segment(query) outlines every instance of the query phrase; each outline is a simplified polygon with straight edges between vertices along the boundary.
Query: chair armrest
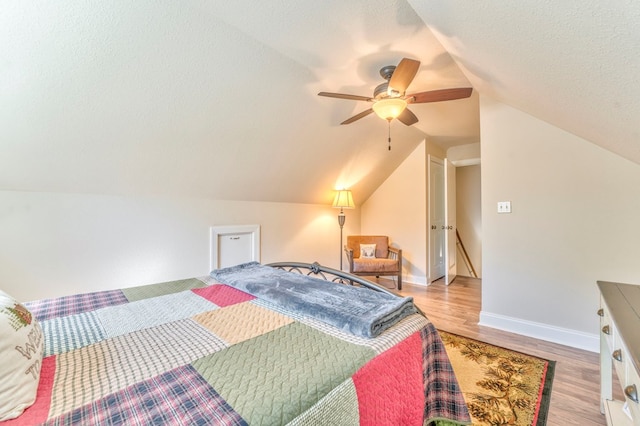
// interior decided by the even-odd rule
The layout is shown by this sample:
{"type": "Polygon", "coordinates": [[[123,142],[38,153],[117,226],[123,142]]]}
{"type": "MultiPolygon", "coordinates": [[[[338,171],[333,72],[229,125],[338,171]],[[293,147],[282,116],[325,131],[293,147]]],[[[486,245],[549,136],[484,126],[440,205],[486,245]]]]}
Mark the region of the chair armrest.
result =
{"type": "Polygon", "coordinates": [[[353,257],[353,250],[349,248],[345,245],[344,248],[345,253],[347,257],[347,258],[352,259],[353,257]]]}
{"type": "Polygon", "coordinates": [[[389,259],[400,260],[402,259],[402,249],[392,248],[394,247],[388,247],[388,251],[389,251],[388,257],[389,259]]]}
{"type": "Polygon", "coordinates": [[[394,247],[389,247],[389,251],[388,258],[396,260],[398,263],[397,287],[400,291],[402,288],[402,274],[403,268],[402,249],[392,248],[394,247]]]}
{"type": "Polygon", "coordinates": [[[349,265],[349,272],[353,272],[353,249],[348,248],[345,244],[344,249],[345,253],[347,257],[349,265]]]}
{"type": "Polygon", "coordinates": [[[402,249],[392,248],[394,247],[389,247],[388,249],[389,253],[388,255],[388,259],[392,259],[398,261],[398,264],[401,271],[402,269],[403,262],[402,255],[402,249]]]}

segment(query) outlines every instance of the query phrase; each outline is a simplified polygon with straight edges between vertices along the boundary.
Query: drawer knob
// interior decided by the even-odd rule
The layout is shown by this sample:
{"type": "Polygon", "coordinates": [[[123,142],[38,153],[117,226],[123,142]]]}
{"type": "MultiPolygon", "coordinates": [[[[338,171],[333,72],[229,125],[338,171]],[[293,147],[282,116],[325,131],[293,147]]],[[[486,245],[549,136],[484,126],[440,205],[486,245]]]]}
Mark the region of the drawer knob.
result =
{"type": "Polygon", "coordinates": [[[612,356],[615,360],[620,361],[622,361],[622,353],[621,349],[615,349],[617,350],[613,351],[612,356]]]}
{"type": "Polygon", "coordinates": [[[624,392],[627,397],[631,400],[637,403],[638,402],[638,398],[637,389],[635,385],[634,383],[634,385],[630,385],[626,387],[625,386],[624,392]]]}
{"type": "Polygon", "coordinates": [[[603,308],[601,308],[597,311],[597,315],[601,317],[605,316],[604,315],[604,311],[603,308]]]}
{"type": "Polygon", "coordinates": [[[602,332],[605,334],[609,335],[610,333],[610,326],[608,325],[606,325],[602,327],[602,332]]]}

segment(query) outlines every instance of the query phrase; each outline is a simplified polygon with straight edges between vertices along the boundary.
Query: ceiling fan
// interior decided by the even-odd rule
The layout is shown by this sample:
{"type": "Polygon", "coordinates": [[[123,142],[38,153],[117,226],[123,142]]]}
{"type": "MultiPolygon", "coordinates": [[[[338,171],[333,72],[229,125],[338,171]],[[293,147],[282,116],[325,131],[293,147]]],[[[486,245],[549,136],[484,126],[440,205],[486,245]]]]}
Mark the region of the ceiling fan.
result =
{"type": "Polygon", "coordinates": [[[372,107],[349,118],[341,123],[343,125],[352,123],[374,112],[381,118],[391,121],[396,118],[404,124],[409,126],[418,122],[416,115],[407,108],[408,104],[436,102],[467,98],[472,94],[472,88],[457,88],[434,90],[405,95],[406,90],[416,75],[420,65],[419,61],[407,58],[403,58],[397,66],[389,65],[380,69],[380,74],[386,81],[376,87],[372,97],[338,93],[324,92],[317,93],[321,96],[360,101],[373,102],[372,107]]]}

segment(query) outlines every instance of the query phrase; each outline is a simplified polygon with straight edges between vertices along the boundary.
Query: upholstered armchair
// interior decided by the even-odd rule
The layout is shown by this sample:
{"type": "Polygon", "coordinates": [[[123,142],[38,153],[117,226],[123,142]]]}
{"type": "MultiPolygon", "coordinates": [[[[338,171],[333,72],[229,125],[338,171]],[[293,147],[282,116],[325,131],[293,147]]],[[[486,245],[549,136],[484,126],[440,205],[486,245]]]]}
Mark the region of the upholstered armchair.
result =
{"type": "Polygon", "coordinates": [[[344,248],[348,261],[350,273],[361,276],[397,276],[397,289],[402,290],[402,250],[394,248],[389,246],[389,238],[386,236],[347,236],[347,243],[344,248]]]}

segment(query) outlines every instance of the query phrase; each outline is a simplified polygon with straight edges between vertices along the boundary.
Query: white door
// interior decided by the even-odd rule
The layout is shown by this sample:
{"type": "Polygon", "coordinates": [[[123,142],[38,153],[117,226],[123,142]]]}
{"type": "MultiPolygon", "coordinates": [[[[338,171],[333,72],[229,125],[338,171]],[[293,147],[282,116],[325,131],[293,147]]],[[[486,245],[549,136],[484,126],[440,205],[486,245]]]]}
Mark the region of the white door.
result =
{"type": "Polygon", "coordinates": [[[446,221],[445,210],[445,181],[444,164],[441,159],[428,155],[429,195],[429,213],[428,230],[429,252],[429,283],[445,276],[446,266],[445,259],[446,255],[445,238],[445,225],[446,221]]]}
{"type": "Polygon", "coordinates": [[[456,168],[445,158],[444,165],[444,201],[446,221],[444,228],[445,250],[445,258],[446,268],[445,281],[448,286],[455,278],[457,273],[456,232],[456,168]]]}
{"type": "Polygon", "coordinates": [[[224,268],[252,261],[253,259],[253,240],[251,234],[238,232],[221,235],[219,236],[218,245],[219,249],[218,254],[218,264],[220,268],[224,268]]]}
{"type": "Polygon", "coordinates": [[[218,269],[252,261],[260,261],[260,225],[233,225],[231,226],[212,226],[210,229],[210,270],[218,269]]]}

